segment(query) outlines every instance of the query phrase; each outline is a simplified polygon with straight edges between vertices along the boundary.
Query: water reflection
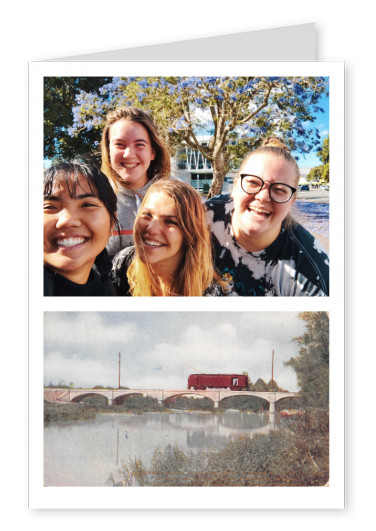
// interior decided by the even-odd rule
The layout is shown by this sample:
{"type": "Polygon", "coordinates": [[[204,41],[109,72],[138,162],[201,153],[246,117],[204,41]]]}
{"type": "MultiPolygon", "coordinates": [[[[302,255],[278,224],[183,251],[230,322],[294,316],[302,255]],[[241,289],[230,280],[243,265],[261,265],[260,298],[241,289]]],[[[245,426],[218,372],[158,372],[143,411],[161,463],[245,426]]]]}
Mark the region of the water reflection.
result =
{"type": "Polygon", "coordinates": [[[233,439],[239,436],[248,437],[258,433],[265,433],[275,428],[275,415],[270,419],[268,414],[259,415],[246,412],[230,411],[220,414],[201,412],[188,412],[179,410],[172,413],[148,413],[140,415],[99,415],[95,421],[86,421],[69,424],[50,425],[45,428],[44,444],[45,474],[45,485],[64,486],[103,486],[111,473],[115,479],[119,477],[119,467],[122,460],[126,462],[140,458],[146,467],[150,466],[155,449],[177,444],[184,451],[197,451],[210,448],[222,449],[233,439]]]}

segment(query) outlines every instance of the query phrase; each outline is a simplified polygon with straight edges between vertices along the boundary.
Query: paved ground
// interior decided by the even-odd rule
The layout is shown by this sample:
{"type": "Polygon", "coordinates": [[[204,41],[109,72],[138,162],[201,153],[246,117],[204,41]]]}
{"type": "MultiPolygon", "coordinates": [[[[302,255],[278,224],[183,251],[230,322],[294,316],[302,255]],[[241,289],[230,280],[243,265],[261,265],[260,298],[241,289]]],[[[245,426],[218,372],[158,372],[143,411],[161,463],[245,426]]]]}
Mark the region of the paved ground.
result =
{"type": "Polygon", "coordinates": [[[329,192],[321,190],[311,190],[309,191],[298,192],[297,199],[293,207],[292,212],[293,216],[318,239],[327,251],[329,252],[329,192]]]}
{"type": "Polygon", "coordinates": [[[314,190],[304,191],[299,191],[298,194],[297,198],[298,200],[309,201],[317,203],[321,203],[328,204],[329,202],[329,191],[320,190],[312,189],[314,190]]]}

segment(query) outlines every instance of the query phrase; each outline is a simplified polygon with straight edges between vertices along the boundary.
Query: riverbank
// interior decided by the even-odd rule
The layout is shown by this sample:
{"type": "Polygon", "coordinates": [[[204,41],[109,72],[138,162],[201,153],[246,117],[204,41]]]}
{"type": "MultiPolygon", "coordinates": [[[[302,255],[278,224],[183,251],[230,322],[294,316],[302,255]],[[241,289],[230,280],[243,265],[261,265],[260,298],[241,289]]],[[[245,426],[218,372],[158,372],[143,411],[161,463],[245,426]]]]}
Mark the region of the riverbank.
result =
{"type": "Polygon", "coordinates": [[[99,414],[110,415],[127,415],[131,414],[136,415],[140,415],[143,413],[149,413],[156,412],[160,413],[169,412],[169,410],[157,404],[149,405],[146,407],[122,407],[121,405],[113,406],[105,404],[75,403],[62,404],[45,401],[44,404],[44,421],[45,425],[54,422],[61,422],[63,423],[90,420],[94,420],[99,414]]]}
{"type": "Polygon", "coordinates": [[[72,487],[99,486],[270,486],[309,486],[326,484],[328,477],[328,411],[312,410],[301,415],[281,419],[273,425],[268,415],[249,414],[233,410],[225,412],[172,412],[167,415],[156,413],[112,415],[97,415],[96,419],[76,422],[58,422],[45,425],[44,434],[44,486],[72,487]]]}
{"type": "Polygon", "coordinates": [[[106,405],[90,405],[81,403],[75,404],[58,404],[45,401],[44,406],[44,421],[45,425],[52,423],[66,423],[93,420],[99,415],[114,416],[114,417],[125,416],[138,416],[144,414],[159,414],[159,413],[180,415],[178,414],[221,414],[233,411],[256,415],[257,411],[250,409],[240,409],[213,408],[215,407],[205,409],[201,408],[169,408],[164,406],[131,408],[118,405],[114,406],[106,405]]]}
{"type": "Polygon", "coordinates": [[[203,448],[197,452],[187,451],[176,444],[156,448],[150,465],[146,465],[140,458],[122,462],[120,471],[121,477],[117,482],[111,474],[107,486],[321,486],[326,485],[329,478],[329,459],[328,414],[324,411],[316,411],[302,417],[289,419],[283,430],[273,430],[262,433],[255,433],[244,436],[235,437],[222,448],[203,448]]]}
{"type": "Polygon", "coordinates": [[[98,408],[94,406],[89,406],[82,404],[56,404],[45,401],[44,404],[44,424],[46,425],[55,422],[72,422],[86,420],[94,420],[98,412],[98,408]]]}

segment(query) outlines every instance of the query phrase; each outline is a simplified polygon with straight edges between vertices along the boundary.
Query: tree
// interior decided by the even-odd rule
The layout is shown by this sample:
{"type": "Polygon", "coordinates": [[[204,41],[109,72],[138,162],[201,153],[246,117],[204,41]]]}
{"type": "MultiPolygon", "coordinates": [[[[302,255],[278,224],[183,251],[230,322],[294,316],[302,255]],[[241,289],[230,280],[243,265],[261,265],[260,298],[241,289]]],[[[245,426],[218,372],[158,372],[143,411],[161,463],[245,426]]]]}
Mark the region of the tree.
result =
{"type": "Polygon", "coordinates": [[[285,390],[279,386],[275,380],[274,379],[272,380],[274,381],[270,380],[267,385],[268,391],[280,392],[284,392],[285,390]]]}
{"type": "Polygon", "coordinates": [[[294,337],[293,341],[300,345],[298,356],[284,363],[286,366],[290,366],[295,370],[301,391],[301,396],[305,405],[318,408],[328,408],[329,402],[329,319],[326,312],[301,312],[298,317],[306,323],[306,331],[302,336],[294,337]]]}
{"type": "Polygon", "coordinates": [[[323,164],[322,177],[325,181],[327,184],[329,181],[329,136],[324,139],[322,148],[317,154],[323,164]]]}
{"type": "Polygon", "coordinates": [[[317,152],[317,154],[319,158],[322,162],[325,166],[325,164],[329,164],[329,136],[324,139],[322,149],[317,152]]]}
{"type": "MultiPolygon", "coordinates": [[[[98,143],[106,114],[116,107],[127,105],[137,106],[151,113],[164,138],[172,148],[183,145],[187,145],[201,152],[204,157],[210,161],[213,169],[213,180],[208,196],[216,195],[221,192],[224,179],[230,167],[235,168],[247,152],[259,146],[263,137],[270,135],[281,135],[291,149],[306,154],[319,145],[319,132],[312,125],[317,113],[324,111],[319,105],[320,96],[327,94],[327,79],[320,77],[169,77],[116,77],[96,90],[87,91],[77,83],[76,103],[72,108],[73,119],[63,134],[77,139],[82,137],[86,141],[88,132],[95,133],[98,143]],[[198,138],[204,134],[210,135],[210,141],[204,145],[198,138]]],[[[54,141],[60,142],[58,135],[54,141]]]]}
{"type": "Polygon", "coordinates": [[[317,166],[312,168],[311,169],[307,176],[307,181],[318,182],[322,179],[322,166],[317,166]]]}
{"type": "Polygon", "coordinates": [[[268,385],[262,378],[258,378],[258,379],[254,385],[253,383],[253,389],[250,390],[254,391],[259,392],[269,391],[269,389],[268,385]]]}
{"type": "Polygon", "coordinates": [[[318,181],[323,180],[327,183],[329,183],[329,136],[324,139],[322,149],[317,152],[317,155],[322,162],[322,165],[312,168],[309,173],[307,177],[307,181],[318,181]]]}
{"type": "Polygon", "coordinates": [[[84,77],[77,78],[69,77],[44,77],[44,156],[46,159],[69,158],[79,155],[88,153],[94,150],[99,137],[97,132],[88,130],[79,137],[72,136],[68,134],[68,128],[72,121],[72,108],[76,103],[76,96],[80,90],[92,91],[96,90],[112,78],[84,77]]]}

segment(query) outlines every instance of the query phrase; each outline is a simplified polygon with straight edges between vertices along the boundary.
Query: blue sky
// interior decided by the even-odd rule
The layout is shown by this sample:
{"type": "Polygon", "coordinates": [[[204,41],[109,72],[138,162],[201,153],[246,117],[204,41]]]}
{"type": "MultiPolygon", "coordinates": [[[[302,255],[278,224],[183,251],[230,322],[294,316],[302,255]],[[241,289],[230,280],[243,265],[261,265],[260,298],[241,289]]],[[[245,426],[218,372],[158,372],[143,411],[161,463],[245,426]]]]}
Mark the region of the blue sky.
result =
{"type": "MultiPolygon", "coordinates": [[[[325,96],[322,96],[319,102],[320,107],[324,108],[324,113],[319,113],[313,125],[318,128],[321,139],[321,143],[329,134],[329,97],[325,96]]],[[[293,155],[299,155],[298,165],[302,168],[307,167],[314,167],[322,164],[320,160],[316,155],[314,151],[304,156],[298,153],[292,152],[293,155]]]]}

